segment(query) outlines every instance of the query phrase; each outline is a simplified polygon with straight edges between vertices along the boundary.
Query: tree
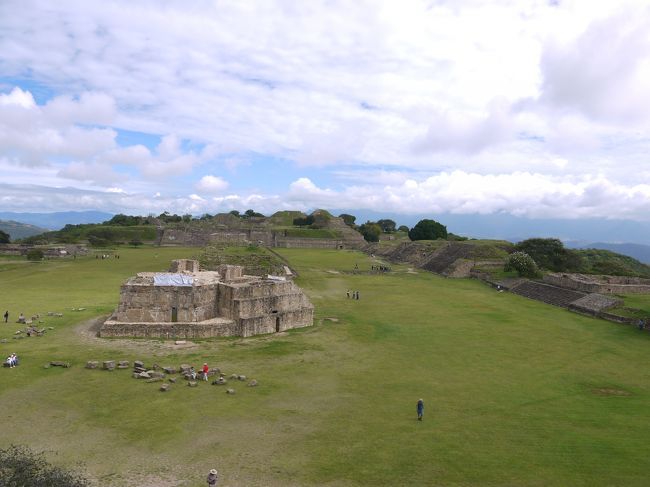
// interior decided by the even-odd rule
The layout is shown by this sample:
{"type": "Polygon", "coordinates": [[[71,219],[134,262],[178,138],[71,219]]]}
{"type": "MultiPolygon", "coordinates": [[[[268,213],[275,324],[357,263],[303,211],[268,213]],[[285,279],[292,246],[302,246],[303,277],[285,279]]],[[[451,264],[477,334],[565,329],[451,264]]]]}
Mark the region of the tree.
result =
{"type": "Polygon", "coordinates": [[[510,254],[506,260],[504,268],[505,271],[517,271],[518,275],[524,277],[536,277],[539,273],[537,265],[531,256],[524,252],[517,251],[510,254]]]}
{"type": "Polygon", "coordinates": [[[10,243],[10,235],[7,233],[1,230],[0,231],[0,243],[10,243]]]}
{"type": "Polygon", "coordinates": [[[518,243],[515,247],[516,251],[524,252],[532,257],[539,267],[557,272],[578,270],[582,267],[583,263],[582,259],[578,253],[565,248],[563,244],[559,239],[551,238],[531,238],[518,243]]]}
{"type": "Polygon", "coordinates": [[[314,223],[314,219],[313,215],[308,215],[310,216],[302,217],[298,217],[293,219],[293,225],[298,226],[306,226],[311,225],[314,223]]]}
{"type": "Polygon", "coordinates": [[[249,209],[245,211],[244,215],[246,218],[257,217],[264,217],[264,215],[255,211],[251,209],[249,209]]]}
{"type": "Polygon", "coordinates": [[[28,260],[33,261],[39,261],[43,259],[44,258],[44,254],[42,250],[38,249],[31,249],[27,252],[26,256],[28,260]]]}
{"type": "Polygon", "coordinates": [[[89,481],[82,474],[51,465],[45,460],[43,453],[36,453],[23,446],[12,445],[5,449],[0,449],[0,486],[25,486],[70,487],[86,487],[90,485],[89,481]]]}
{"type": "Polygon", "coordinates": [[[445,226],[436,221],[428,219],[422,219],[409,231],[409,237],[412,241],[421,240],[427,240],[446,239],[448,234],[445,226]]]}
{"type": "Polygon", "coordinates": [[[354,227],[355,225],[356,217],[353,215],[343,213],[339,215],[339,218],[343,219],[344,223],[350,227],[354,227]]]}
{"type": "Polygon", "coordinates": [[[240,218],[241,216],[240,212],[237,210],[232,210],[228,213],[236,217],[240,218]]]}
{"type": "Polygon", "coordinates": [[[381,219],[377,221],[377,223],[381,228],[384,233],[391,233],[395,232],[396,228],[396,222],[390,219],[381,219]]]}
{"type": "Polygon", "coordinates": [[[400,225],[398,229],[399,232],[403,232],[408,233],[409,231],[409,230],[408,226],[404,225],[400,225]]]}
{"type": "Polygon", "coordinates": [[[381,227],[375,222],[368,221],[359,227],[359,231],[363,236],[366,241],[371,242],[379,242],[379,237],[382,232],[381,227]]]}

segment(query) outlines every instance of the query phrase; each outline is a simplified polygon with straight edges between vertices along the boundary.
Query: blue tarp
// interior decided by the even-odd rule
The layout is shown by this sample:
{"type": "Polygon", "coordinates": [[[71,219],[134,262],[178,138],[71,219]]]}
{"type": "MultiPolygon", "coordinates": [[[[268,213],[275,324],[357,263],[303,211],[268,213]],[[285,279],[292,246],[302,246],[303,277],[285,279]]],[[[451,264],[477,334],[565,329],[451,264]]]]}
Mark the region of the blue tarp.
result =
{"type": "Polygon", "coordinates": [[[183,274],[169,273],[164,274],[154,274],[154,286],[193,286],[193,277],[183,274]]]}

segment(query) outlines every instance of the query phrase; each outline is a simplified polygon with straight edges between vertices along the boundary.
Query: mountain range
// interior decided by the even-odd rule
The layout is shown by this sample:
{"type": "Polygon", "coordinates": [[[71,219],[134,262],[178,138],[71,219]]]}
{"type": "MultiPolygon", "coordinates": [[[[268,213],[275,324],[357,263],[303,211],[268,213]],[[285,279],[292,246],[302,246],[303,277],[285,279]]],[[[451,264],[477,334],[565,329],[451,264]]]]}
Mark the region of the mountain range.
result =
{"type": "Polygon", "coordinates": [[[9,220],[44,228],[39,233],[50,230],[58,230],[62,228],[67,224],[100,223],[112,218],[114,214],[97,211],[72,211],[71,212],[31,213],[0,212],[0,220],[9,220]]]}

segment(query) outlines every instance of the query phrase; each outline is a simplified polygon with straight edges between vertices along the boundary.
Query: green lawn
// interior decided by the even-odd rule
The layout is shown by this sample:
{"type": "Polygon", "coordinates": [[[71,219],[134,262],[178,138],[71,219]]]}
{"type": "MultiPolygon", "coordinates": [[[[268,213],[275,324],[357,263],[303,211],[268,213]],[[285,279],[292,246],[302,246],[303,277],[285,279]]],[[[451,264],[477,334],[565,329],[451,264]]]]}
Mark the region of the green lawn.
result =
{"type": "Polygon", "coordinates": [[[198,254],[198,249],[156,248],[120,249],[121,259],[104,261],[92,258],[1,267],[0,272],[0,305],[13,314],[60,311],[64,318],[46,318],[46,325],[56,328],[43,337],[12,340],[18,325],[0,325],[1,353],[18,352],[24,359],[20,368],[0,370],[0,407],[5,411],[4,444],[19,443],[45,451],[52,462],[73,465],[80,461],[99,485],[164,485],[203,486],[208,469],[219,468],[225,486],[380,486],[645,486],[648,482],[650,423],[645,416],[650,407],[650,375],[644,366],[650,345],[650,335],[628,327],[585,317],[506,293],[498,293],[477,281],[447,279],[397,266],[388,274],[365,273],[373,263],[367,255],[350,251],[277,249],[300,273],[299,281],[316,306],[314,327],[260,338],[203,340],[190,349],[176,349],[160,341],[98,340],[79,333],[79,322],[111,311],[118,301],[120,282],[137,271],[166,269],[171,259],[198,254]],[[260,381],[257,389],[234,383],[238,394],[228,397],[220,387],[201,384],[197,389],[175,383],[167,393],[158,393],[158,386],[131,379],[129,371],[107,372],[82,368],[87,359],[140,359],[161,365],[209,361],[227,373],[241,373],[260,381]],[[72,369],[42,368],[48,360],[68,360],[72,369]],[[425,400],[424,422],[416,422],[415,405],[420,396],[425,400]],[[360,291],[360,301],[345,298],[347,289],[360,291]]]}

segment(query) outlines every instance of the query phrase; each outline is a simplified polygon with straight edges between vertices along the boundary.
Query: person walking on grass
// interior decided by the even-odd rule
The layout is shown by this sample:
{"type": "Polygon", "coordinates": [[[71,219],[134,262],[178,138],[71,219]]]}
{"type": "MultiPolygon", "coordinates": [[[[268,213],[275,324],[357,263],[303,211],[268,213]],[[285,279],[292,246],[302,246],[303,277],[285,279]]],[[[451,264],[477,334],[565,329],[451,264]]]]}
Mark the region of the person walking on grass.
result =
{"type": "Polygon", "coordinates": [[[423,399],[419,399],[417,403],[417,409],[416,407],[417,413],[417,417],[418,421],[422,421],[423,417],[424,406],[424,402],[423,399]]]}
{"type": "Polygon", "coordinates": [[[208,381],[208,378],[209,368],[207,363],[204,363],[203,366],[203,379],[204,381],[208,381]]]}
{"type": "Polygon", "coordinates": [[[4,316],[4,322],[7,323],[8,321],[9,316],[9,312],[10,311],[6,310],[3,316],[4,316]]]}
{"type": "Polygon", "coordinates": [[[209,487],[216,487],[218,479],[218,471],[215,469],[211,469],[207,477],[207,483],[209,487]]]}

